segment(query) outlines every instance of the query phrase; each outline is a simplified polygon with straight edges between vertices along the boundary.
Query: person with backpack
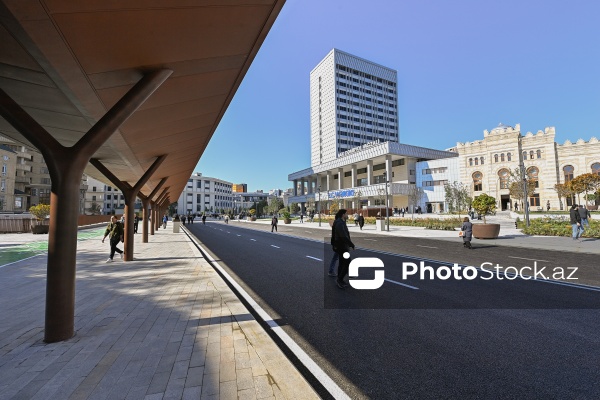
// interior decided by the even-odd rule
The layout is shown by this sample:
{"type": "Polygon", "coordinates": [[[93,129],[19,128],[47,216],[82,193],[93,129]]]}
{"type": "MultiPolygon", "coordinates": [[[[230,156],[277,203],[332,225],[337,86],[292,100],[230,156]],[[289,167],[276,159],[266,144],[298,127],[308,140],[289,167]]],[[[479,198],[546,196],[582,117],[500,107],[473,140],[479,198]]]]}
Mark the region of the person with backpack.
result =
{"type": "Polygon", "coordinates": [[[106,237],[109,236],[110,250],[110,255],[106,262],[112,262],[114,257],[115,252],[119,253],[123,260],[123,251],[117,247],[118,243],[124,241],[124,231],[123,226],[117,219],[114,215],[111,217],[111,221],[108,225],[103,236],[102,243],[104,243],[106,237]]]}

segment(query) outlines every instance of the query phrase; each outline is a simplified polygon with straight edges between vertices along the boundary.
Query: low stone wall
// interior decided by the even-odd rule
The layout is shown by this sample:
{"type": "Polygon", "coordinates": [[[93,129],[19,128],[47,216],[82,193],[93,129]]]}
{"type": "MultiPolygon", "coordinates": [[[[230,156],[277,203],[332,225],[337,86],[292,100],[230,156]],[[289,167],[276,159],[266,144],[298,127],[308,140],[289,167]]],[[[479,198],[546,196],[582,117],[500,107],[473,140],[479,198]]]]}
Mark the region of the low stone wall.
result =
{"type": "MultiPolygon", "coordinates": [[[[28,233],[32,232],[32,226],[36,223],[35,219],[28,216],[14,215],[6,214],[8,215],[0,215],[0,233],[28,233]]],[[[111,220],[109,215],[79,215],[78,220],[78,226],[83,226],[107,223],[111,220]]],[[[116,218],[120,218],[119,214],[116,218]]]]}

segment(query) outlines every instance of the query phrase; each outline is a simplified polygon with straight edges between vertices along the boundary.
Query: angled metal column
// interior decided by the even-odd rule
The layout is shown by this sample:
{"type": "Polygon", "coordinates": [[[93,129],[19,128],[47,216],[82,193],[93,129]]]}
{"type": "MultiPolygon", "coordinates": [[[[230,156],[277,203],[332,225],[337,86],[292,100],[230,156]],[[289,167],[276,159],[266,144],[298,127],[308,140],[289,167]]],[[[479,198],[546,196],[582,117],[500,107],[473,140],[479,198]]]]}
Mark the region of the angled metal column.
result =
{"type": "MultiPolygon", "coordinates": [[[[142,217],[143,219],[142,226],[143,230],[142,235],[142,243],[148,243],[148,229],[149,225],[148,223],[149,211],[149,207],[151,200],[165,183],[168,177],[164,177],[148,196],[146,196],[141,192],[138,193],[138,197],[141,198],[143,206],[143,213],[142,217]]],[[[152,230],[152,234],[154,234],[154,230],[151,222],[152,230]]]]}
{"type": "Polygon", "coordinates": [[[160,224],[162,220],[162,211],[161,206],[163,199],[166,195],[168,191],[169,187],[166,187],[159,196],[154,203],[153,209],[156,208],[155,229],[155,230],[159,230],[160,224]]]}
{"type": "Polygon", "coordinates": [[[167,155],[161,155],[155,160],[151,166],[138,181],[133,187],[127,182],[120,180],[97,159],[91,159],[90,163],[95,167],[115,185],[122,191],[125,198],[125,214],[124,261],[133,261],[134,257],[134,233],[133,229],[135,200],[138,194],[141,189],[162,163],[167,155]]]}
{"type": "Polygon", "coordinates": [[[147,74],[94,125],[72,148],[65,147],[56,140],[0,88],[0,114],[41,152],[47,164],[51,178],[51,202],[48,248],[45,329],[44,341],[48,343],[66,340],[74,335],[75,284],[77,238],[77,222],[79,210],[79,187],[84,168],[93,155],[110,137],[171,74],[172,70],[159,70],[147,74]]]}

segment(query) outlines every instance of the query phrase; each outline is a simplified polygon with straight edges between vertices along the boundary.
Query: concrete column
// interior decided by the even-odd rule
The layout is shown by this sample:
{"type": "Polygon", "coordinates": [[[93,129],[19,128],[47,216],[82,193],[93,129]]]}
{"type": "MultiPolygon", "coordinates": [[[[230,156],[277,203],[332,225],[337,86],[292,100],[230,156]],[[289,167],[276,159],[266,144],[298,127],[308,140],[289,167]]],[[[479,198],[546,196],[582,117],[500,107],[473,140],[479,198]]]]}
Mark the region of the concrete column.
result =
{"type": "Polygon", "coordinates": [[[357,187],[357,168],[356,164],[352,164],[351,169],[352,174],[351,176],[352,182],[351,187],[357,187]]]}
{"type": "Polygon", "coordinates": [[[373,184],[373,161],[371,160],[367,160],[367,185],[369,185],[369,186],[373,184]]]}
{"type": "Polygon", "coordinates": [[[343,187],[344,173],[343,168],[338,168],[338,188],[340,191],[343,187]]]}
{"type": "Polygon", "coordinates": [[[326,180],[326,189],[327,191],[332,189],[332,179],[331,172],[329,171],[327,171],[326,180]]]}
{"type": "Polygon", "coordinates": [[[304,178],[302,178],[301,181],[301,194],[302,196],[305,195],[305,184],[306,182],[304,178]]]}
{"type": "Polygon", "coordinates": [[[293,192],[294,196],[298,196],[298,180],[296,179],[294,180],[293,181],[293,192]]]}
{"type": "Polygon", "coordinates": [[[310,177],[308,177],[308,194],[312,194],[314,192],[313,185],[313,179],[310,177]]]}

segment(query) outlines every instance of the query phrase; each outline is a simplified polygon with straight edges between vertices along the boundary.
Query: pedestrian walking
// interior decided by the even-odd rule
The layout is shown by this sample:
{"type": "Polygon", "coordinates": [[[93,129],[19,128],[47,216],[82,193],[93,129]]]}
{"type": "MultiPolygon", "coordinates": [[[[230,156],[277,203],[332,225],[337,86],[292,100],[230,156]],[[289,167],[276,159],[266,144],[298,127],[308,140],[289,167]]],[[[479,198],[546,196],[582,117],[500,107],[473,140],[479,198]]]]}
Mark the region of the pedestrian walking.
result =
{"type": "Polygon", "coordinates": [[[581,219],[577,204],[573,204],[570,210],[570,222],[572,226],[572,240],[579,240],[579,237],[583,234],[584,230],[581,224],[581,219]]]}
{"type": "Polygon", "coordinates": [[[181,219],[183,225],[185,225],[186,221],[186,216],[184,215],[182,215],[180,219],[181,219]]]}
{"type": "Polygon", "coordinates": [[[193,224],[194,219],[194,215],[193,214],[189,214],[191,215],[188,215],[188,222],[191,224],[193,224]]]}
{"type": "Polygon", "coordinates": [[[359,215],[358,213],[354,213],[353,217],[355,225],[356,226],[358,226],[358,219],[359,215]]]}
{"type": "Polygon", "coordinates": [[[134,216],[134,234],[136,234],[138,233],[139,217],[137,213],[134,216]]]}
{"type": "Polygon", "coordinates": [[[206,218],[206,214],[203,214],[202,218],[202,222],[205,226],[206,218]]]}
{"type": "Polygon", "coordinates": [[[300,223],[303,223],[303,215],[301,212],[300,217],[300,223]]]}
{"type": "Polygon", "coordinates": [[[518,211],[518,204],[515,200],[514,206],[514,210],[517,211],[518,211]]]}
{"type": "Polygon", "coordinates": [[[580,205],[578,210],[580,215],[581,221],[581,226],[583,230],[585,225],[587,228],[591,228],[588,220],[591,215],[589,210],[583,205],[580,205]]]}
{"type": "Polygon", "coordinates": [[[472,224],[469,219],[469,217],[464,217],[463,222],[460,233],[463,239],[463,247],[470,249],[472,249],[471,243],[472,237],[472,224]]]}
{"type": "Polygon", "coordinates": [[[277,232],[277,228],[278,220],[276,215],[273,215],[271,222],[271,226],[272,228],[271,232],[273,232],[274,229],[276,233],[277,232]]]}
{"type": "Polygon", "coordinates": [[[360,228],[361,231],[363,227],[365,222],[364,218],[361,213],[360,215],[359,213],[358,220],[358,224],[360,228]]]}
{"type": "Polygon", "coordinates": [[[337,281],[337,285],[340,289],[344,289],[348,286],[345,282],[345,278],[348,272],[350,261],[350,248],[355,249],[355,247],[350,238],[350,236],[346,222],[348,218],[347,211],[346,209],[340,209],[336,214],[336,218],[332,227],[332,237],[333,249],[338,255],[339,261],[337,281]]]}
{"type": "MultiPolygon", "coordinates": [[[[337,273],[335,273],[335,267],[338,262],[339,258],[339,257],[338,253],[334,251],[332,258],[330,262],[328,273],[328,276],[333,277],[337,277],[337,273]]],[[[331,240],[331,244],[333,248],[335,247],[334,238],[334,225],[339,217],[336,213],[332,226],[331,240]]]]}
{"type": "Polygon", "coordinates": [[[549,212],[550,208],[551,208],[549,199],[546,204],[547,212],[549,212]]]}
{"type": "Polygon", "coordinates": [[[163,220],[163,229],[166,229],[168,218],[169,217],[165,214],[163,217],[162,222],[163,220]]]}
{"type": "Polygon", "coordinates": [[[123,260],[123,251],[117,247],[118,243],[124,241],[124,231],[123,226],[120,221],[117,221],[117,219],[114,215],[111,216],[111,220],[106,229],[102,241],[103,244],[106,237],[109,236],[110,250],[110,255],[106,262],[112,262],[114,257],[115,252],[119,253],[123,260]]]}
{"type": "Polygon", "coordinates": [[[224,221],[227,225],[229,221],[229,215],[225,215],[224,220],[224,221]]]}
{"type": "Polygon", "coordinates": [[[400,210],[401,215],[402,219],[405,215],[406,210],[405,209],[403,206],[400,210]]]}

